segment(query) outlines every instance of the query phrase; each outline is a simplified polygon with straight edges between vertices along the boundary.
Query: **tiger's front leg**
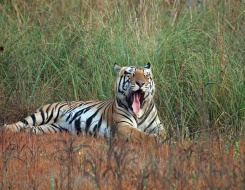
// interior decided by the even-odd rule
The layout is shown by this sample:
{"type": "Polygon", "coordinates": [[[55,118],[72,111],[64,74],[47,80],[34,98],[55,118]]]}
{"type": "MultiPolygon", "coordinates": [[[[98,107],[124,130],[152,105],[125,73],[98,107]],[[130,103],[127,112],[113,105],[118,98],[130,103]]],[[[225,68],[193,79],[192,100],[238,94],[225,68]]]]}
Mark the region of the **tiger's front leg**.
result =
{"type": "Polygon", "coordinates": [[[147,133],[140,131],[137,129],[129,125],[120,125],[116,127],[116,131],[115,138],[117,138],[121,140],[123,140],[135,142],[139,142],[146,141],[154,143],[157,143],[158,137],[156,135],[147,133]]]}

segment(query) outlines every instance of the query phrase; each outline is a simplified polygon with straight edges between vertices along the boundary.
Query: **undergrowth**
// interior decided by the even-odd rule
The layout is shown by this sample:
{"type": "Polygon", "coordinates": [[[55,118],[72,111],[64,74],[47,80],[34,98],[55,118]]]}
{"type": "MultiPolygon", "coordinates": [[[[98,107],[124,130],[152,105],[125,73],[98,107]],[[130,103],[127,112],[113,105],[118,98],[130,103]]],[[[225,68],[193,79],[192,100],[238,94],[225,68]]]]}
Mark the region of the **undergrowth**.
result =
{"type": "Polygon", "coordinates": [[[110,189],[243,189],[245,172],[244,158],[245,145],[243,140],[238,149],[231,143],[225,141],[212,139],[207,136],[206,140],[194,142],[188,141],[182,142],[178,140],[175,144],[173,141],[160,146],[149,145],[146,141],[138,144],[113,141],[110,143],[106,142],[104,138],[94,138],[64,134],[40,135],[29,135],[25,133],[14,134],[1,132],[1,137],[0,141],[1,147],[0,158],[0,189],[110,189]]]}

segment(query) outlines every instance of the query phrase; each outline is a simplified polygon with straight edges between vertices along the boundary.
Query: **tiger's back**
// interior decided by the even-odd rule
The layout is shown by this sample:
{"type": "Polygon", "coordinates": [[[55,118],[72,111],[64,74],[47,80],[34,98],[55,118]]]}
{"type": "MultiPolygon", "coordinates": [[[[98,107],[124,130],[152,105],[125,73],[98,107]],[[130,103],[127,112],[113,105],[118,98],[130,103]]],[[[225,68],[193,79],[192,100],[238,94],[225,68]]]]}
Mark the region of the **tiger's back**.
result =
{"type": "Polygon", "coordinates": [[[45,105],[37,110],[36,112],[27,117],[23,120],[11,125],[6,126],[12,131],[16,131],[27,130],[35,134],[48,133],[70,132],[76,134],[80,134],[101,135],[109,137],[111,132],[110,128],[112,119],[104,119],[111,117],[113,100],[109,100],[107,101],[83,101],[63,102],[59,102],[45,105]]]}

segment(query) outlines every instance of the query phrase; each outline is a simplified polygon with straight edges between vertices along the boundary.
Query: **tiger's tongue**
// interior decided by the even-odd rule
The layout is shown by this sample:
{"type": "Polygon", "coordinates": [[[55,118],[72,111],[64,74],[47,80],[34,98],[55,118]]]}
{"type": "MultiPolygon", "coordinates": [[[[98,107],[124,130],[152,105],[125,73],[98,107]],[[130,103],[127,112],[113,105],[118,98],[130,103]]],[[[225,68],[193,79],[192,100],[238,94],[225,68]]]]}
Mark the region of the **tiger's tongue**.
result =
{"type": "Polygon", "coordinates": [[[140,97],[139,93],[133,93],[133,99],[132,108],[134,113],[137,114],[139,112],[140,108],[140,97]]]}

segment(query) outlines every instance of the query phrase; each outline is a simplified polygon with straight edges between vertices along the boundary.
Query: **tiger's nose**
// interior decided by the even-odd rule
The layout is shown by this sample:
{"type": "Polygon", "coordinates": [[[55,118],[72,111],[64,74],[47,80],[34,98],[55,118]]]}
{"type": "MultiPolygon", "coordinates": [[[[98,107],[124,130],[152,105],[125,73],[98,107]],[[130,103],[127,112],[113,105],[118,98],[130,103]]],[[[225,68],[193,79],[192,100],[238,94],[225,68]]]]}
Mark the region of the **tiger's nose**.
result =
{"type": "Polygon", "coordinates": [[[145,83],[141,81],[137,81],[136,84],[140,87],[142,87],[145,83]]]}

